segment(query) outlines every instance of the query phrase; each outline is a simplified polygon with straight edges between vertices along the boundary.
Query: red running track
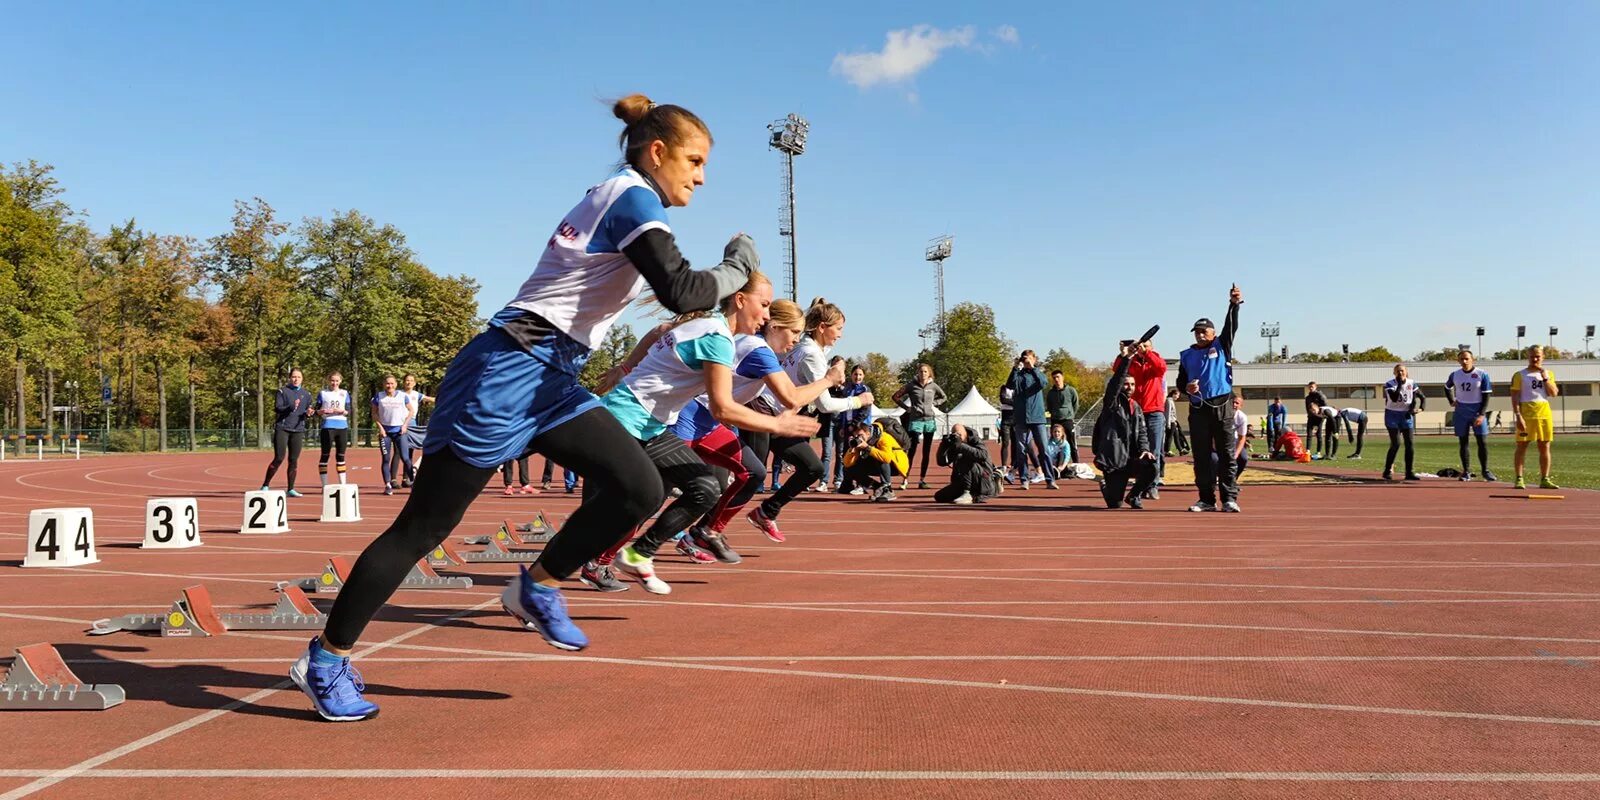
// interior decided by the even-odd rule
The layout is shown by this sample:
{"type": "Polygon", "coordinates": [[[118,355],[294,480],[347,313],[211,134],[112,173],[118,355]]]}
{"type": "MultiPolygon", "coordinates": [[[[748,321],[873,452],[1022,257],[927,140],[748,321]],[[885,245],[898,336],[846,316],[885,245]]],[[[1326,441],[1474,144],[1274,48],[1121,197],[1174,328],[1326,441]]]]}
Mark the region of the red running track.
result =
{"type": "MultiPolygon", "coordinates": [[[[471,591],[402,591],[369,630],[360,664],[383,715],[360,725],[321,724],[284,676],[307,637],[292,631],[179,640],[127,633],[88,638],[88,621],[131,611],[163,611],[186,585],[204,582],[221,609],[270,603],[273,582],[317,573],[330,555],[355,556],[405,499],[366,492],[363,524],[318,524],[318,498],[292,501],[290,534],[240,537],[240,492],[259,479],[264,454],[118,457],[0,465],[0,647],[52,641],[85,681],[122,683],[130,700],[107,712],[0,715],[0,797],[274,797],[324,790],[348,797],[955,798],[1483,798],[1600,797],[1600,635],[1593,625],[1600,596],[1599,494],[1567,490],[1566,501],[1531,503],[1482,484],[1247,486],[1242,515],[1186,513],[1193,493],[1174,488],[1144,512],[1101,510],[1092,484],[1008,494],[988,507],[936,507],[918,490],[887,506],[808,493],[781,517],[790,542],[774,546],[749,528],[732,531],[745,564],[703,566],[664,554],[659,569],[675,593],[600,595],[573,583],[568,598],[594,646],[564,655],[513,624],[498,607],[511,566],[473,565],[471,591]],[[69,569],[19,569],[28,509],[67,504],[94,508],[101,564],[69,569]],[[179,551],[137,550],[146,497],[198,495],[205,546],[179,551]]],[[[516,499],[484,494],[457,533],[480,534],[539,507],[562,519],[575,503],[565,494],[516,499]]]]}

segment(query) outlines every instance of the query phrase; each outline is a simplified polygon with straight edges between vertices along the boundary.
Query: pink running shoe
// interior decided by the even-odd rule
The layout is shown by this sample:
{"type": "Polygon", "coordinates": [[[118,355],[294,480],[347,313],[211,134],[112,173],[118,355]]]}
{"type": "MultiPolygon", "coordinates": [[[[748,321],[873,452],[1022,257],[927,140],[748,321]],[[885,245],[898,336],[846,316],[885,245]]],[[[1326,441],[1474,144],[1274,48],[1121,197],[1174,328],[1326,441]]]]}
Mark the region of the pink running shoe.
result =
{"type": "Polygon", "coordinates": [[[518,492],[514,487],[510,486],[506,486],[503,491],[503,496],[511,497],[516,496],[518,492]]]}
{"type": "Polygon", "coordinates": [[[758,505],[745,517],[748,522],[772,541],[780,543],[784,542],[785,538],[775,521],[765,516],[758,505]]]}
{"type": "Polygon", "coordinates": [[[540,490],[529,484],[524,484],[521,488],[521,494],[526,495],[535,495],[540,494],[540,490]]]}
{"type": "Polygon", "coordinates": [[[697,546],[688,539],[687,535],[675,540],[675,548],[677,552],[697,563],[714,563],[718,560],[714,554],[697,546]]]}

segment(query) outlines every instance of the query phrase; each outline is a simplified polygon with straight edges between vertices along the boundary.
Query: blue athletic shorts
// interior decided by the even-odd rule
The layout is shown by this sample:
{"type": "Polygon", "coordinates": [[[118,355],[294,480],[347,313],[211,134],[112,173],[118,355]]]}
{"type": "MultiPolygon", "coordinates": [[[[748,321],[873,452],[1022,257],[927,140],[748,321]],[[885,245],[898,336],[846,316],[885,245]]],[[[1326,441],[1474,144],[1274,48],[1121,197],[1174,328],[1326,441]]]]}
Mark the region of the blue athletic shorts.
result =
{"type": "MultiPolygon", "coordinates": [[[[1474,431],[1474,421],[1483,410],[1483,404],[1462,404],[1458,403],[1454,410],[1453,419],[1453,426],[1456,437],[1464,437],[1474,431]]],[[[1480,435],[1487,436],[1489,432],[1487,415],[1485,412],[1484,422],[1476,427],[1476,432],[1480,435]]]]}
{"type": "Polygon", "coordinates": [[[1414,415],[1406,411],[1398,411],[1386,409],[1384,419],[1386,428],[1398,430],[1414,429],[1414,415]]]}
{"type": "Polygon", "coordinates": [[[535,347],[532,353],[524,349],[498,327],[491,327],[470,341],[449,365],[438,392],[423,449],[429,455],[449,446],[464,462],[480,468],[494,467],[526,454],[533,438],[589,410],[603,407],[598,399],[579,384],[575,374],[582,365],[582,349],[570,340],[535,347]],[[575,348],[580,353],[577,365],[573,365],[575,348]]]}

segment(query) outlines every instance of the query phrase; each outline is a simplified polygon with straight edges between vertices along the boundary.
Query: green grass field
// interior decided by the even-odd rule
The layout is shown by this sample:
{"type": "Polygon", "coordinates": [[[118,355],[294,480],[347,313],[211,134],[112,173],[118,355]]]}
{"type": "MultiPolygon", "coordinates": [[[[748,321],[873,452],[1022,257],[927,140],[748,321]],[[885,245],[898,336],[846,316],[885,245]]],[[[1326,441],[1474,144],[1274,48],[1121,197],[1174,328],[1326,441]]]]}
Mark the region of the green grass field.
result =
{"type": "MultiPolygon", "coordinates": [[[[1553,479],[1564,488],[1600,489],[1600,434],[1558,434],[1553,446],[1553,479]]],[[[1417,471],[1433,473],[1444,467],[1459,467],[1458,443],[1454,436],[1419,436],[1415,438],[1416,452],[1415,464],[1417,471]]],[[[1376,430],[1369,429],[1362,460],[1352,460],[1345,457],[1354,449],[1347,439],[1342,440],[1336,462],[1337,466],[1381,472],[1388,445],[1387,431],[1380,427],[1376,430]]],[[[1504,481],[1510,482],[1515,474],[1512,465],[1515,443],[1512,435],[1492,435],[1488,440],[1491,471],[1504,481]]],[[[1524,473],[1536,482],[1538,473],[1537,449],[1530,444],[1524,473]]],[[[1477,472],[1476,443],[1469,443],[1472,471],[1477,472]]],[[[1397,470],[1403,470],[1403,450],[1397,457],[1397,470]]]]}

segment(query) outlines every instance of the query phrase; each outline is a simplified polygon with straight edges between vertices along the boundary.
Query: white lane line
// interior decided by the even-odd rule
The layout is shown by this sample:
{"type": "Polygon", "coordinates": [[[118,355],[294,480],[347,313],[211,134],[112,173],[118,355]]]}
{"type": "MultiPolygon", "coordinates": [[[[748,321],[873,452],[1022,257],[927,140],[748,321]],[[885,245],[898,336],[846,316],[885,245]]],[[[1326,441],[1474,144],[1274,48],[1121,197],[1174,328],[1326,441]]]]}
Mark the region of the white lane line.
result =
{"type": "MultiPolygon", "coordinates": [[[[253,704],[294,684],[287,679],[218,708],[203,713],[63,769],[51,771],[30,783],[0,795],[0,800],[17,800],[79,775],[111,761],[158,743],[245,706],[253,704]]],[[[496,598],[444,618],[437,623],[428,623],[360,651],[354,658],[381,651],[434,628],[438,624],[449,621],[499,602],[496,598]]]]}
{"type": "Polygon", "coordinates": [[[1386,655],[1378,656],[1313,655],[1279,656],[1215,656],[1077,655],[938,655],[764,656],[643,656],[650,660],[700,662],[783,662],[789,664],[805,662],[1034,662],[1126,662],[1179,663],[1240,662],[1249,663],[1352,662],[1356,663],[1409,662],[1531,662],[1570,666],[1567,662],[1600,662],[1600,654],[1573,656],[1562,654],[1516,656],[1439,656],[1431,655],[1409,656],[1386,655]]]}
{"type": "Polygon", "coordinates": [[[1458,598],[1394,599],[1375,596],[1361,599],[1297,599],[1139,600],[1114,599],[1094,600],[982,600],[944,601],[757,601],[754,605],[807,606],[1051,606],[1146,605],[1236,605],[1247,606],[1270,605],[1432,605],[1485,604],[1584,604],[1600,602],[1600,598],[1519,598],[1515,599],[1485,598],[1464,599],[1458,598]]]}
{"type": "Polygon", "coordinates": [[[773,609],[831,613],[860,614],[1033,622],[1057,622],[1066,624],[1180,628],[1282,633],[1369,636],[1403,638],[1430,638],[1582,644],[1600,644],[1600,638],[1565,637],[1370,629],[1322,628],[1167,621],[987,614],[791,605],[633,599],[598,600],[597,605],[636,606],[684,606],[722,608],[773,609]]]}
{"type": "MultiPolygon", "coordinates": [[[[588,780],[604,782],[621,780],[682,781],[965,781],[1146,782],[1213,782],[1228,781],[1314,783],[1467,783],[1471,784],[1600,783],[1600,773],[1499,772],[1329,772],[1197,771],[988,771],[819,769],[799,770],[575,769],[473,769],[469,768],[377,769],[87,769],[73,776],[79,778],[116,779],[351,779],[390,780],[405,779],[588,780]]],[[[42,770],[0,769],[0,777],[25,778],[52,774],[42,770]]]]}

